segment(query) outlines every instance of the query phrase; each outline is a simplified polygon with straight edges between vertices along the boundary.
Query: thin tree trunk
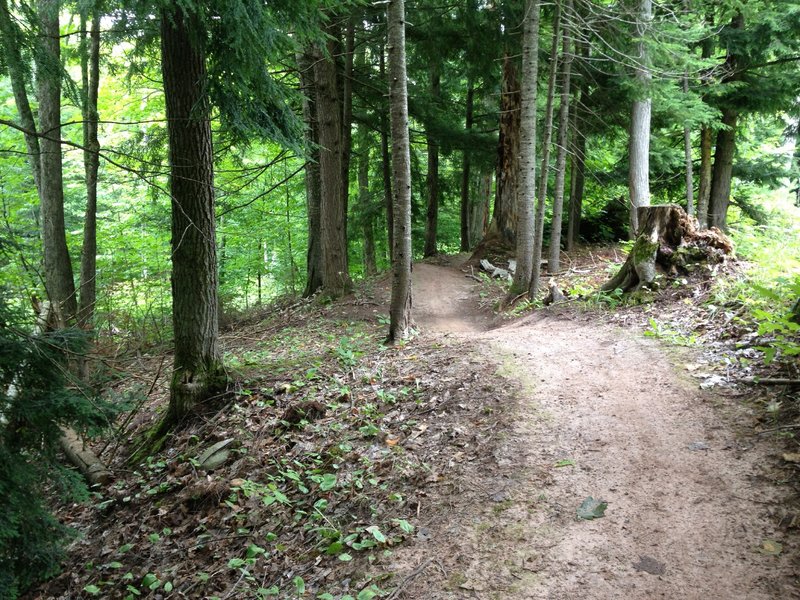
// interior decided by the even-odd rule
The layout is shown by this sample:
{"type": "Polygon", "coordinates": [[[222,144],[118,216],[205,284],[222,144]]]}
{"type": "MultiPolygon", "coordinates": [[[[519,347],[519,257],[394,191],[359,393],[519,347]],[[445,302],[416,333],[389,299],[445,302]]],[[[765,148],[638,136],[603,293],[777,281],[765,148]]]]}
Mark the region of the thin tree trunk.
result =
{"type": "Polygon", "coordinates": [[[629,140],[629,184],[631,237],[635,236],[638,229],[637,208],[650,205],[649,175],[649,144],[652,103],[648,90],[652,77],[648,66],[649,60],[643,38],[647,35],[652,16],[652,0],[639,0],[638,13],[635,18],[636,24],[636,58],[635,77],[638,88],[636,93],[640,96],[633,102],[629,140]]]}
{"type": "Polygon", "coordinates": [[[512,296],[528,292],[531,284],[531,263],[534,241],[534,201],[536,197],[536,145],[538,66],[538,54],[540,7],[539,0],[526,0],[523,30],[522,59],[521,120],[519,155],[520,169],[520,187],[518,197],[518,213],[519,217],[516,241],[516,251],[517,265],[510,292],[512,296]]]}
{"type": "Polygon", "coordinates": [[[555,86],[558,62],[558,50],[560,43],[561,1],[556,2],[553,20],[553,33],[551,49],[544,123],[544,132],[542,144],[542,159],[540,176],[537,191],[535,225],[535,234],[532,261],[532,272],[529,293],[530,299],[535,299],[539,287],[541,275],[541,261],[543,249],[544,222],[548,182],[553,120],[555,86]]]}
{"type": "Polygon", "coordinates": [[[477,190],[471,202],[469,222],[470,226],[469,235],[469,247],[472,247],[484,237],[488,228],[489,207],[491,202],[492,183],[493,175],[492,171],[488,171],[484,173],[479,173],[477,180],[477,190]]]}
{"type": "MultiPolygon", "coordinates": [[[[392,164],[389,146],[389,125],[386,113],[382,111],[380,116],[381,124],[381,148],[382,170],[384,193],[384,202],[386,211],[387,231],[387,249],[389,262],[392,263],[394,259],[394,239],[393,235],[394,229],[393,219],[394,211],[393,204],[392,181],[392,164]]],[[[382,45],[379,55],[379,72],[381,81],[386,81],[385,51],[382,45]]]]}
{"type": "Polygon", "coordinates": [[[701,129],[701,153],[700,176],[698,198],[697,219],[701,230],[707,228],[708,224],[708,214],[712,175],[712,129],[707,125],[703,125],[701,129]]]}
{"type": "Polygon", "coordinates": [[[322,287],[322,263],[320,213],[321,195],[320,163],[318,121],[316,112],[316,90],[313,71],[315,62],[322,59],[321,53],[313,48],[308,48],[297,56],[300,81],[303,95],[303,117],[306,125],[305,132],[305,141],[308,159],[305,165],[305,182],[308,236],[308,244],[306,261],[307,271],[306,285],[302,297],[310,297],[322,287]]]}
{"type": "MultiPolygon", "coordinates": [[[[342,175],[343,137],[341,101],[338,92],[336,64],[332,56],[315,62],[314,66],[320,151],[321,198],[320,211],[321,241],[323,273],[322,278],[324,292],[332,297],[339,297],[350,292],[352,286],[348,270],[342,175]]],[[[329,53],[333,56],[334,44],[329,43],[329,53]]]]}
{"type": "Polygon", "coordinates": [[[61,132],[61,68],[60,61],[59,0],[38,0],[38,9],[40,24],[40,32],[36,64],[39,108],[40,130],[46,135],[40,140],[41,162],[40,185],[40,204],[44,258],[45,283],[50,300],[57,303],[67,324],[77,315],[77,303],[73,271],[66,240],[62,171],[61,132]]]}
{"type": "Polygon", "coordinates": [[[362,228],[364,244],[364,271],[367,276],[375,275],[377,271],[375,245],[374,222],[373,213],[370,206],[369,179],[370,144],[366,126],[362,124],[359,127],[359,137],[361,145],[358,168],[358,183],[359,203],[362,222],[362,228]]]}
{"type": "Polygon", "coordinates": [[[565,21],[563,41],[563,54],[562,83],[559,118],[559,129],[557,145],[558,149],[556,164],[556,174],[550,247],[548,269],[550,273],[557,273],[560,269],[561,236],[566,169],[567,149],[569,130],[569,110],[570,100],[571,66],[573,58],[571,29],[572,0],[566,0],[565,21]]]}
{"type": "MultiPolygon", "coordinates": [[[[700,164],[697,215],[698,224],[701,231],[708,227],[708,213],[712,174],[712,130],[709,126],[704,124],[701,128],[700,135],[700,164]]],[[[707,36],[701,46],[701,58],[706,59],[711,57],[714,48],[713,37],[707,36]]],[[[701,77],[702,85],[707,88],[711,83],[712,79],[711,70],[707,69],[701,77]]],[[[713,25],[713,13],[709,13],[706,18],[709,25],[713,25]]]]}
{"type": "MultiPolygon", "coordinates": [[[[428,167],[426,182],[428,197],[426,220],[425,241],[423,253],[425,257],[435,256],[437,249],[437,238],[439,203],[439,149],[437,141],[428,131],[426,134],[428,167]]],[[[431,87],[430,92],[432,102],[438,106],[440,95],[440,72],[438,64],[434,61],[430,68],[431,87]]]]}
{"type": "MultiPolygon", "coordinates": [[[[92,14],[92,24],[87,46],[86,39],[82,40],[83,117],[84,155],[85,180],[87,195],[84,223],[80,270],[79,317],[79,325],[86,327],[92,327],[96,300],[97,214],[97,189],[99,164],[98,113],[100,39],[100,10],[96,5],[92,14]]],[[[82,19],[82,32],[86,31],[86,20],[85,15],[82,19]]]]}
{"type": "Polygon", "coordinates": [[[575,108],[572,119],[574,124],[573,129],[573,153],[571,163],[569,214],[567,248],[570,252],[574,250],[580,235],[585,174],[586,137],[582,130],[583,125],[582,118],[581,103],[584,96],[583,85],[575,98],[575,108]]]}
{"type": "Polygon", "coordinates": [[[342,171],[342,217],[345,245],[345,252],[347,245],[347,223],[349,199],[349,176],[352,148],[353,95],[352,90],[354,52],[355,42],[354,21],[351,17],[348,21],[345,31],[344,62],[341,87],[342,91],[342,155],[341,159],[342,171]]]}
{"type": "Polygon", "coordinates": [[[41,184],[40,180],[41,166],[41,161],[39,139],[36,134],[37,130],[27,91],[26,84],[28,77],[27,67],[22,58],[21,52],[22,44],[21,35],[8,8],[7,0],[0,0],[0,43],[6,68],[11,84],[17,110],[22,127],[29,132],[24,134],[28,155],[35,187],[41,201],[41,184]]]}
{"type": "MultiPolygon", "coordinates": [[[[463,152],[461,187],[460,212],[460,251],[468,251],[470,247],[470,179],[471,166],[470,153],[469,149],[465,148],[463,152]]],[[[474,96],[474,82],[470,76],[467,85],[465,127],[466,131],[470,132],[473,126],[474,96]]]]}
{"type": "Polygon", "coordinates": [[[394,180],[394,221],[393,275],[388,342],[392,343],[407,336],[411,326],[411,267],[412,263],[411,246],[411,179],[405,41],[405,15],[404,0],[388,0],[388,41],[390,80],[390,108],[392,139],[392,160],[394,180]]]}
{"type": "MultiPolygon", "coordinates": [[[[686,197],[687,209],[688,216],[694,216],[695,212],[694,205],[693,182],[693,166],[692,153],[691,130],[687,121],[684,125],[684,144],[685,166],[686,197]]],[[[689,85],[688,74],[685,74],[683,80],[683,90],[684,94],[688,94],[689,90],[689,85]]]]}
{"type": "Polygon", "coordinates": [[[172,268],[173,325],[175,341],[174,363],[169,410],[155,436],[155,443],[173,425],[194,411],[197,405],[224,388],[225,379],[218,342],[218,288],[212,134],[210,122],[210,106],[205,92],[206,70],[203,49],[198,48],[193,23],[194,16],[185,14],[181,7],[162,12],[161,21],[161,45],[162,71],[169,143],[170,187],[172,199],[172,268]]]}

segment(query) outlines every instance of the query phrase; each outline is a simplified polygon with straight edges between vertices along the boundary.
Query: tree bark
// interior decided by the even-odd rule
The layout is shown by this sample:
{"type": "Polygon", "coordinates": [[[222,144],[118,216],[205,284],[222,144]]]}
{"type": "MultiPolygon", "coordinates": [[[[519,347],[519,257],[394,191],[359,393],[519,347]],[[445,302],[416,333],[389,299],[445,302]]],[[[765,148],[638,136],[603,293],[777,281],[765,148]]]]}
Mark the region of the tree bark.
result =
{"type": "MultiPolygon", "coordinates": [[[[468,251],[471,246],[470,241],[470,188],[471,160],[469,148],[463,150],[460,206],[460,251],[468,251]]],[[[473,126],[474,96],[474,82],[470,76],[467,85],[465,125],[465,129],[469,133],[473,126]]]]}
{"type": "Polygon", "coordinates": [[[648,90],[652,77],[649,68],[649,60],[643,38],[647,35],[652,16],[652,0],[639,0],[638,12],[635,17],[636,29],[636,60],[635,75],[638,98],[633,102],[629,138],[629,183],[631,236],[635,237],[638,230],[638,207],[648,206],[650,202],[649,177],[649,143],[652,102],[648,90]]]}
{"type": "MultiPolygon", "coordinates": [[[[380,116],[381,126],[381,148],[382,170],[384,193],[384,202],[386,211],[387,231],[387,249],[389,262],[393,264],[394,256],[394,225],[393,221],[394,211],[394,207],[392,187],[392,161],[390,153],[389,140],[389,132],[390,126],[388,121],[386,112],[382,111],[380,116]]],[[[386,81],[386,74],[385,55],[384,48],[381,46],[379,56],[379,72],[381,81],[386,81]]]]}
{"type": "Polygon", "coordinates": [[[500,122],[495,198],[492,218],[485,238],[498,238],[501,244],[510,247],[515,247],[516,242],[518,194],[520,127],[521,123],[520,112],[521,96],[514,65],[512,58],[506,53],[503,63],[503,79],[501,95],[500,122]]]}
{"type": "Polygon", "coordinates": [[[559,131],[557,144],[558,150],[556,165],[556,175],[553,208],[553,212],[548,269],[550,273],[557,273],[560,269],[561,234],[566,170],[567,148],[569,129],[569,110],[570,102],[571,66],[573,58],[572,41],[570,32],[571,22],[572,0],[566,0],[566,5],[564,25],[563,48],[562,84],[559,115],[559,131]]]}
{"type": "Polygon", "coordinates": [[[61,133],[61,68],[60,61],[59,0],[38,0],[38,10],[40,22],[40,31],[36,63],[40,129],[44,136],[40,139],[41,162],[40,185],[40,204],[44,258],[45,284],[50,300],[58,303],[67,323],[76,318],[77,304],[73,271],[66,240],[62,170],[61,133]]]}
{"type": "Polygon", "coordinates": [[[333,58],[334,44],[328,43],[329,56],[316,61],[314,67],[320,150],[320,166],[321,188],[320,216],[323,290],[328,295],[335,298],[350,293],[352,285],[349,274],[348,265],[342,176],[343,142],[342,110],[337,81],[337,66],[333,58]]]}
{"type": "Polygon", "coordinates": [[[537,192],[534,243],[532,258],[532,272],[529,293],[530,299],[535,299],[540,285],[541,273],[541,263],[543,248],[544,225],[553,124],[553,119],[555,87],[558,64],[558,50],[561,38],[561,1],[556,2],[553,20],[553,33],[551,49],[544,123],[544,132],[542,144],[542,160],[537,192]]]}
{"type": "Polygon", "coordinates": [[[710,194],[712,177],[712,129],[707,125],[703,125],[701,129],[701,154],[700,175],[698,197],[697,217],[700,228],[704,229],[708,227],[708,215],[710,194]]]}
{"type": "MultiPolygon", "coordinates": [[[[439,203],[439,148],[438,143],[434,136],[429,132],[426,132],[428,171],[427,169],[426,185],[428,193],[428,199],[426,217],[425,241],[423,255],[427,257],[434,256],[437,252],[437,238],[439,203]]],[[[434,61],[430,66],[431,99],[438,106],[440,95],[440,72],[438,64],[434,61]]]]}
{"type": "Polygon", "coordinates": [[[355,37],[354,19],[350,18],[345,29],[344,51],[341,82],[342,98],[342,155],[341,159],[342,171],[342,210],[343,234],[345,242],[345,253],[347,249],[347,223],[349,200],[349,177],[352,149],[353,96],[352,90],[355,37]]]}
{"type": "Polygon", "coordinates": [[[488,226],[489,207],[491,202],[493,171],[488,171],[477,175],[477,189],[470,206],[470,213],[469,222],[470,226],[469,235],[469,247],[473,247],[477,243],[485,236],[488,226]]]}
{"type": "MultiPolygon", "coordinates": [[[[684,150],[685,172],[686,193],[687,213],[690,217],[695,214],[694,206],[693,183],[693,166],[692,153],[691,130],[687,121],[684,125],[684,150]]],[[[683,90],[684,94],[688,94],[689,90],[689,85],[688,74],[685,73],[683,79],[683,90]]]]}
{"type": "Polygon", "coordinates": [[[316,90],[313,71],[315,62],[322,59],[321,53],[310,47],[297,55],[300,83],[303,95],[302,107],[305,124],[305,141],[308,157],[305,167],[305,183],[308,233],[308,245],[306,258],[307,276],[303,297],[310,297],[322,287],[322,263],[320,213],[321,195],[320,163],[318,122],[316,104],[316,90]]]}
{"type": "MultiPolygon", "coordinates": [[[[702,125],[700,132],[700,165],[697,210],[697,220],[701,230],[708,227],[708,214],[712,175],[712,131],[709,125],[702,125]]],[[[711,57],[714,45],[712,36],[707,36],[701,46],[701,58],[706,59],[711,57]]],[[[711,70],[707,69],[701,76],[703,86],[711,86],[712,78],[711,70]]],[[[713,13],[706,17],[709,25],[713,25],[713,13]]]]}
{"type": "Polygon", "coordinates": [[[387,342],[392,343],[407,336],[411,327],[411,267],[412,263],[411,230],[411,178],[405,40],[405,13],[404,0],[388,0],[388,41],[390,84],[390,108],[392,139],[392,161],[394,180],[394,220],[393,275],[390,314],[390,328],[387,342]]]}
{"type": "MultiPolygon", "coordinates": [[[[93,322],[96,299],[97,215],[97,194],[99,165],[98,114],[100,38],[100,10],[96,4],[91,15],[92,23],[88,41],[82,38],[82,77],[83,101],[82,114],[83,118],[84,160],[85,181],[87,197],[84,221],[83,242],[81,253],[78,321],[81,326],[90,328],[93,322]]],[[[82,35],[85,39],[86,16],[81,18],[82,26],[82,35]]]]}
{"type": "Polygon", "coordinates": [[[367,276],[371,276],[377,274],[374,225],[374,219],[370,204],[369,179],[370,144],[366,126],[362,124],[359,127],[359,138],[361,142],[361,147],[358,159],[358,185],[359,203],[362,222],[362,228],[364,244],[364,271],[367,276]]]}
{"type": "Polygon", "coordinates": [[[536,193],[536,147],[538,64],[538,52],[540,9],[539,0],[527,0],[525,4],[525,12],[523,28],[521,110],[521,125],[519,149],[520,181],[517,212],[519,217],[516,239],[516,254],[517,264],[512,285],[509,292],[510,297],[529,292],[531,282],[531,272],[535,225],[534,204],[536,193]]]}
{"type": "Polygon", "coordinates": [[[161,18],[161,58],[169,144],[170,188],[172,203],[172,267],[173,325],[175,341],[174,367],[168,413],[156,433],[156,444],[169,428],[196,410],[197,406],[224,388],[225,378],[218,342],[218,292],[212,134],[210,122],[210,107],[206,92],[206,67],[203,49],[197,45],[198,35],[194,22],[196,17],[178,7],[163,11],[161,18]]]}
{"type": "Polygon", "coordinates": [[[709,197],[709,213],[708,218],[709,226],[718,228],[723,231],[727,230],[726,218],[730,199],[733,165],[736,143],[735,134],[738,117],[738,113],[734,109],[726,108],[723,112],[722,121],[723,127],[717,135],[711,186],[709,197]]]}
{"type": "Polygon", "coordinates": [[[567,248],[570,252],[574,250],[579,240],[582,214],[582,204],[584,191],[585,175],[586,137],[582,129],[583,125],[582,118],[581,103],[584,97],[583,85],[575,99],[575,109],[573,113],[573,151],[571,163],[569,214],[567,241],[567,248]]]}
{"type": "MultiPolygon", "coordinates": [[[[709,225],[718,228],[723,231],[727,231],[727,212],[730,201],[733,165],[733,161],[736,145],[736,129],[738,117],[738,111],[734,106],[724,105],[722,109],[722,120],[723,128],[718,132],[717,137],[709,200],[709,225]]],[[[725,68],[726,75],[722,79],[722,83],[732,83],[742,78],[738,70],[739,57],[730,51],[726,57],[725,68]]],[[[744,25],[744,19],[742,13],[738,13],[733,17],[729,27],[733,29],[742,29],[744,25]]]]}

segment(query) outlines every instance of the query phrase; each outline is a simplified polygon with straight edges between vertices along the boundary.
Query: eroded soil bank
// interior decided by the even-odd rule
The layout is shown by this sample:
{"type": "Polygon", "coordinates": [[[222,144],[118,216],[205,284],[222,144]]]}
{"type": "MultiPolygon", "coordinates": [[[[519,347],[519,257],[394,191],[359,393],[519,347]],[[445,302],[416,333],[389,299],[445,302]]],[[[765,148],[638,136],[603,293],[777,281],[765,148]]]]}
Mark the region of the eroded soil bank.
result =
{"type": "Polygon", "coordinates": [[[785,483],[786,472],[777,468],[779,450],[748,431],[752,416],[737,402],[702,390],[684,374],[683,364],[692,358],[641,336],[640,332],[607,326],[595,315],[545,311],[503,327],[481,332],[487,322],[474,320],[477,300],[474,283],[453,269],[428,265],[415,265],[415,306],[424,335],[439,336],[455,347],[466,342],[490,362],[502,364],[499,376],[484,374],[493,385],[516,388],[516,401],[500,410],[510,412],[490,460],[463,467],[447,509],[434,514],[413,545],[398,552],[396,565],[402,585],[394,598],[510,598],[575,599],[730,598],[771,599],[799,597],[797,571],[797,530],[788,527],[791,490],[785,483]],[[589,521],[577,519],[576,510],[588,496],[608,502],[604,517],[589,521]]]}

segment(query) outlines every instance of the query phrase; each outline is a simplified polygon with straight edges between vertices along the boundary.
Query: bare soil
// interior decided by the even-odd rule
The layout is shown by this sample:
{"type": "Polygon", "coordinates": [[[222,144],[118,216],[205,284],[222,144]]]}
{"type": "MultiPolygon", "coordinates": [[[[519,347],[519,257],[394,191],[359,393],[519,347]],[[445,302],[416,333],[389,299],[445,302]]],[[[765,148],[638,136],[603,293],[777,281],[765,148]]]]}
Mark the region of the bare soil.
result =
{"type": "Polygon", "coordinates": [[[607,325],[599,315],[567,309],[540,312],[494,329],[480,311],[477,284],[454,267],[419,264],[414,269],[415,316],[424,336],[450,343],[454,362],[459,360],[461,345],[481,354],[487,367],[480,375],[505,398],[503,430],[495,433],[492,455],[465,462],[439,510],[431,510],[415,541],[398,549],[391,568],[399,585],[391,597],[415,599],[478,598],[594,599],[715,598],[779,599],[798,598],[798,542],[791,485],[774,443],[752,434],[753,416],[744,403],[702,390],[685,372],[692,355],[643,336],[638,328],[607,325]],[[581,521],[575,511],[588,496],[607,502],[605,517],[581,521]]]}

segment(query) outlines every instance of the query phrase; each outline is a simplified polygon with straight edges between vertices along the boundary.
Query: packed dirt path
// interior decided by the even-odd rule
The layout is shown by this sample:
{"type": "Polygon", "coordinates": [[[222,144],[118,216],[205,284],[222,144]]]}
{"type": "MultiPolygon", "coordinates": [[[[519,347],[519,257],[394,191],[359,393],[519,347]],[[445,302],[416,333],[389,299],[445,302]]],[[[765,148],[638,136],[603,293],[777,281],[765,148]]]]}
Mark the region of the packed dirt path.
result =
{"type": "Polygon", "coordinates": [[[781,528],[783,499],[790,491],[780,486],[771,447],[736,427],[743,410],[733,402],[699,390],[697,384],[681,374],[688,357],[632,331],[606,326],[597,315],[547,311],[489,330],[485,319],[476,321],[475,284],[456,269],[425,264],[415,266],[415,316],[424,334],[443,336],[456,346],[464,344],[501,365],[500,376],[518,383],[517,404],[502,409],[510,412],[507,430],[499,432],[491,468],[466,466],[459,474],[463,482],[444,522],[431,523],[425,539],[409,549],[419,559],[399,598],[613,599],[798,599],[796,534],[781,528]],[[576,510],[588,496],[608,502],[604,518],[578,520],[576,510]]]}

